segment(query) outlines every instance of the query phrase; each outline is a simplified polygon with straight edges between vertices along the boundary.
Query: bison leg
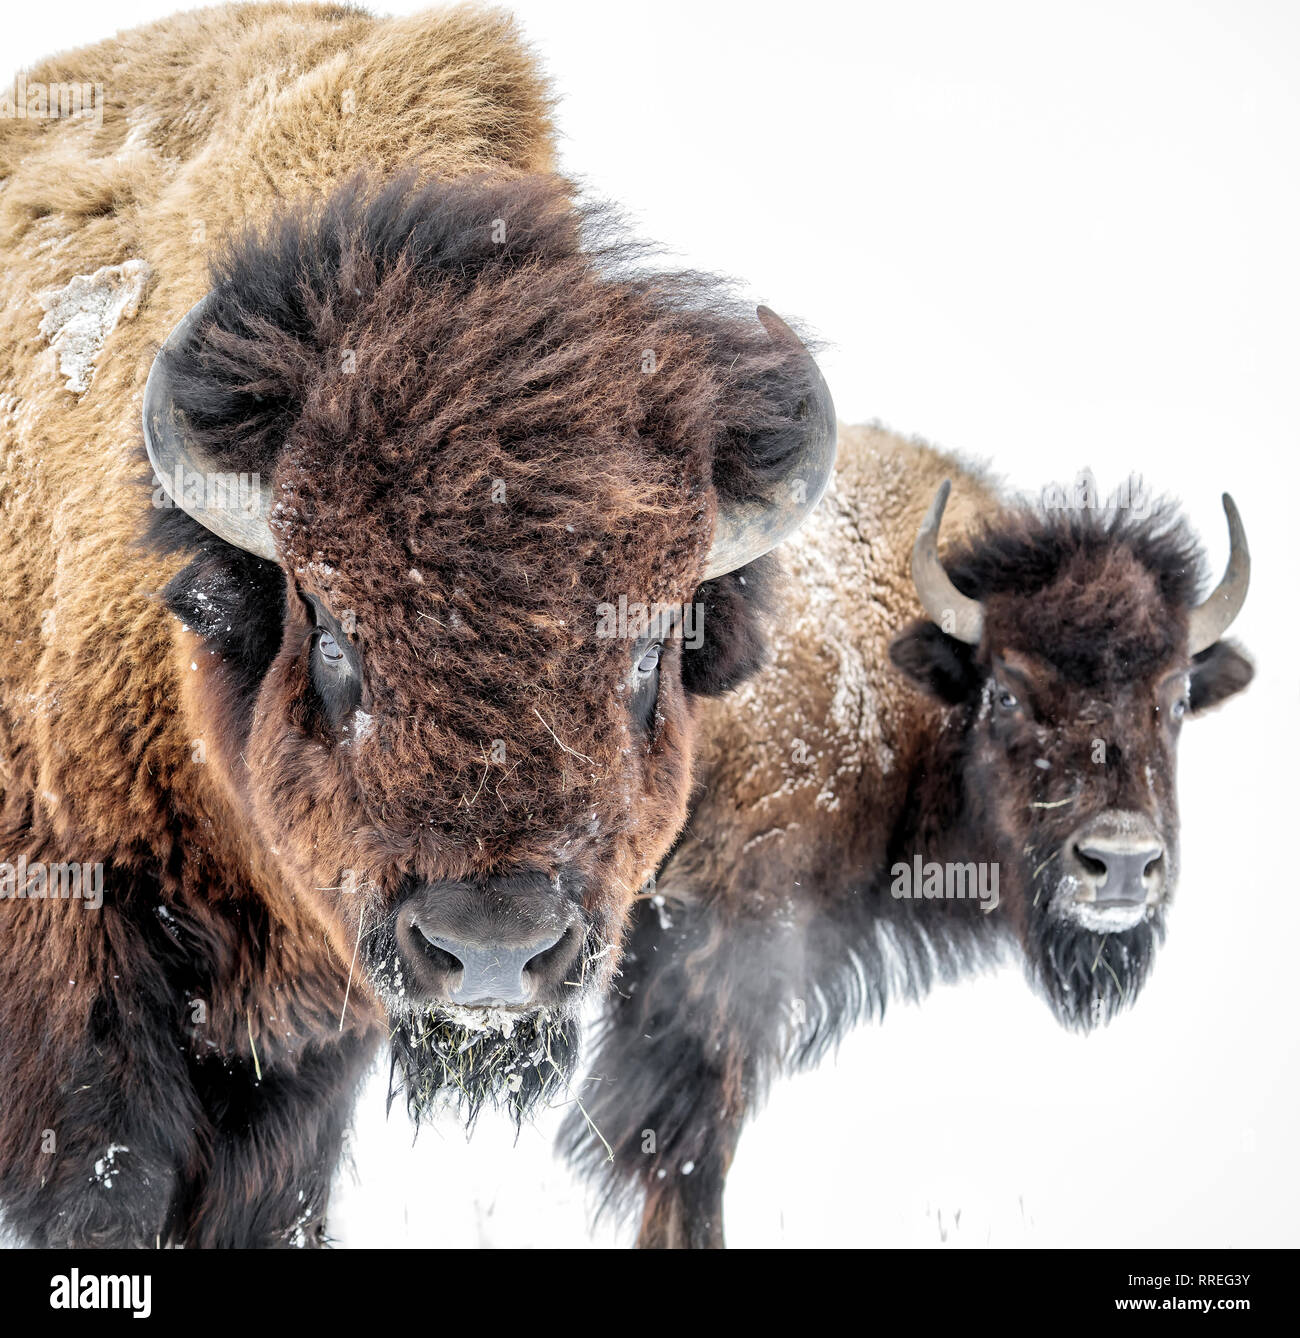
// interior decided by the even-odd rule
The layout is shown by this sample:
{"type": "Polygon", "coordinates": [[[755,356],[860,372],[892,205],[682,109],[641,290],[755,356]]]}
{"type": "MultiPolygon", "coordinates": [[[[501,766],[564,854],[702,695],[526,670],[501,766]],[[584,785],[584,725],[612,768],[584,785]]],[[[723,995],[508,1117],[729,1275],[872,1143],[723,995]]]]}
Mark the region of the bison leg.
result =
{"type": "Polygon", "coordinates": [[[210,1141],[202,1170],[191,1188],[178,1237],[187,1247],[248,1248],[318,1247],[327,1244],[325,1221],[329,1193],[356,1094],[373,1052],[372,1038],[346,1035],[337,1043],[308,1049],[293,1067],[279,1066],[259,1077],[251,1065],[208,1062],[195,1067],[195,1080],[210,1123],[210,1141]]]}
{"type": "MultiPolygon", "coordinates": [[[[177,1039],[179,1002],[157,960],[128,916],[115,905],[96,907],[77,901],[7,900],[0,911],[0,1206],[6,1228],[21,1240],[42,1248],[152,1247],[167,1240],[184,1167],[194,1154],[201,1115],[177,1039]]],[[[130,887],[133,876],[110,865],[104,873],[104,887],[130,887]]]]}
{"type": "Polygon", "coordinates": [[[673,906],[669,913],[642,902],[633,921],[616,996],[603,1028],[589,1079],[580,1092],[582,1110],[571,1113],[561,1139],[570,1160],[595,1178],[605,1179],[605,1203],[620,1209],[640,1200],[642,1219],[637,1245],[660,1248],[717,1248],[723,1246],[722,1193],[744,1119],[779,1057],[783,1037],[782,972],[755,972],[751,939],[764,933],[758,926],[726,925],[706,908],[673,906]]]}
{"type": "Polygon", "coordinates": [[[4,1126],[14,1140],[3,1159],[0,1193],[5,1228],[34,1248],[152,1248],[168,1241],[179,1179],[179,1168],[193,1142],[193,1112],[185,1109],[187,1086],[183,1070],[175,1075],[178,1087],[170,1091],[157,1084],[162,1068],[136,1071],[136,1081],[117,1081],[103,1069],[89,1063],[76,1072],[75,1085],[34,1094],[37,1105],[29,1110],[10,1109],[4,1126]],[[157,1098],[152,1105],[141,1099],[141,1092],[157,1098]]]}
{"type": "Polygon", "coordinates": [[[3,1114],[4,1149],[0,1149],[0,1203],[6,1229],[35,1248],[152,1248],[168,1240],[182,1166],[194,1148],[196,1112],[183,1063],[141,1034],[136,1048],[117,1050],[88,1042],[77,1053],[60,1055],[44,1071],[35,1049],[18,1064],[0,1063],[0,1082],[9,1093],[3,1114]]]}

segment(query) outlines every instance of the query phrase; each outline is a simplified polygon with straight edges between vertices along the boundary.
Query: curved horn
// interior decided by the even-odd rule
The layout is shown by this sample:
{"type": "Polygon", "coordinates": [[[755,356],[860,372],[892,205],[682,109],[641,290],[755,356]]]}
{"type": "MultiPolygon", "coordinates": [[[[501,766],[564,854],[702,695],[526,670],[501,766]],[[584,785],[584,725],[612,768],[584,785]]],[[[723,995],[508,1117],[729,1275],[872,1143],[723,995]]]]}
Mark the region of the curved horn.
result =
{"type": "Polygon", "coordinates": [[[1238,615],[1245,601],[1250,579],[1250,556],[1243,524],[1232,497],[1226,491],[1221,498],[1230,533],[1230,553],[1226,572],[1218,586],[1208,598],[1189,612],[1189,653],[1193,656],[1207,649],[1219,640],[1238,615]]]}
{"type": "Polygon", "coordinates": [[[759,306],[756,314],[775,343],[798,349],[807,364],[813,389],[805,408],[806,434],[801,447],[791,456],[785,477],[778,482],[776,499],[770,503],[733,504],[719,510],[712,545],[702,579],[707,581],[736,570],[761,557],[796,532],[815,509],[828,487],[835,463],[837,439],[835,412],[832,397],[816,363],[789,326],[767,307],[759,306]]]}
{"type": "Polygon", "coordinates": [[[194,332],[208,309],[210,294],[193,306],[169,335],[152,364],[145,387],[142,416],[146,449],[157,478],[174,503],[197,521],[229,543],[265,559],[276,560],[277,553],[268,521],[269,497],[266,489],[259,486],[251,499],[240,496],[241,489],[228,487],[225,481],[233,472],[207,460],[187,438],[183,417],[172,401],[166,355],[183,344],[194,332]]]}
{"type": "Polygon", "coordinates": [[[980,602],[961,593],[952,582],[939,558],[937,543],[939,529],[951,486],[950,480],[943,480],[918,532],[912,552],[911,571],[914,584],[925,612],[947,634],[970,645],[978,645],[982,637],[984,612],[980,602]]]}

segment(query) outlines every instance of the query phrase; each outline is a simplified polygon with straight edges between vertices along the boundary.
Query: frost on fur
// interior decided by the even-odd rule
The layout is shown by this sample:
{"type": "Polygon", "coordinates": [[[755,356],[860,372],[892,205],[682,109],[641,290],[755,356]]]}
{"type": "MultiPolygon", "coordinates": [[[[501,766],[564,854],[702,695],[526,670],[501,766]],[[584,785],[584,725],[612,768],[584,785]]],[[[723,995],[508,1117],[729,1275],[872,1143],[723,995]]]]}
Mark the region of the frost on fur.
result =
{"type": "Polygon", "coordinates": [[[107,338],[121,318],[131,319],[136,315],[151,272],[149,265],[142,259],[132,259],[118,265],[104,266],[87,275],[77,275],[62,287],[38,293],[37,298],[45,313],[39,325],[40,332],[58,352],[59,370],[66,380],[67,389],[79,395],[87,390],[96,370],[96,360],[107,338]]]}

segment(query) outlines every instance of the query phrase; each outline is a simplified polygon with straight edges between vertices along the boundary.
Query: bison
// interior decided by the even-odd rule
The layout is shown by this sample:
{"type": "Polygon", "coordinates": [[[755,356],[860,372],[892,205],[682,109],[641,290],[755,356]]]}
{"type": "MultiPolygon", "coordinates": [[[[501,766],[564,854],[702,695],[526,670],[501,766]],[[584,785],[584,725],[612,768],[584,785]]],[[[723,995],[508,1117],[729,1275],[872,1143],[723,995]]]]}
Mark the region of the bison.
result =
{"type": "MultiPolygon", "coordinates": [[[[641,1245],[721,1246],[722,1192],[741,1126],[774,1075],[814,1063],[856,1021],[881,1014],[889,997],[913,997],[1012,952],[1062,1025],[1083,1031],[1104,1023],[1138,994],[1162,937],[1179,874],[1175,758],[1181,724],[1245,688],[1254,672],[1244,654],[1222,638],[1246,598],[1250,555],[1237,509],[1224,495],[1232,551],[1225,578],[1202,597],[1202,552],[1171,504],[1100,506],[1091,487],[1049,490],[1039,505],[1002,498],[983,473],[933,449],[874,428],[841,428],[835,484],[810,524],[781,551],[789,579],[772,597],[770,666],[707,708],[700,726],[696,794],[685,830],[657,879],[655,902],[638,905],[583,1114],[564,1133],[569,1154],[602,1182],[607,1203],[641,1206],[641,1245]]],[[[1125,487],[1114,501],[1145,502],[1143,494],[1125,487]]]]}
{"type": "Polygon", "coordinates": [[[472,1120],[486,1103],[522,1117],[553,1094],[575,1099],[565,1146],[617,1202],[640,1202],[642,1245],[721,1245],[721,1189],[743,1119],[776,1071],[814,1061],[853,1020],[1017,945],[1034,981],[1066,1024],[1092,1027],[1132,998],[1147,972],[1178,873],[1172,758],[1179,719],[1246,686],[1250,664],[1221,638],[1244,597],[1249,558],[1233,508],[1230,577],[1202,602],[1198,548],[1176,518],[1004,506],[983,476],[912,442],[849,428],[831,505],[814,512],[836,457],[832,400],[810,357],[778,317],[740,311],[710,279],[641,269],[609,223],[554,175],[547,86],[506,20],[470,11],[380,22],[350,8],[266,6],[184,15],[33,70],[28,85],[102,84],[101,119],[0,121],[0,246],[6,325],[0,511],[0,1211],[33,1244],[318,1245],[352,1095],[378,1049],[390,1044],[394,1094],[417,1118],[449,1098],[472,1120]],[[580,1008],[608,993],[593,1082],[570,1089],[580,1008]],[[937,558],[945,476],[955,480],[943,563],[937,558]]]}
{"type": "Polygon", "coordinates": [[[739,308],[712,279],[643,268],[602,211],[581,205],[551,169],[548,91],[507,20],[466,10],[382,23],[351,8],[205,10],[129,34],[32,72],[29,85],[67,73],[107,88],[102,121],[5,121],[0,227],[6,323],[0,602],[0,1207],[10,1228],[36,1245],[317,1245],[353,1092],[380,1044],[391,1039],[394,1089],[417,1117],[450,1094],[472,1118],[488,1100],[521,1115],[568,1082],[579,1009],[616,975],[626,918],[686,819],[698,704],[753,673],[762,652],[757,607],[743,573],[802,524],[827,486],[835,451],[834,408],[813,360],[781,319],[739,308]],[[708,624],[682,636],[694,605],[708,605],[708,624]],[[649,610],[608,628],[600,610],[649,610]]]}

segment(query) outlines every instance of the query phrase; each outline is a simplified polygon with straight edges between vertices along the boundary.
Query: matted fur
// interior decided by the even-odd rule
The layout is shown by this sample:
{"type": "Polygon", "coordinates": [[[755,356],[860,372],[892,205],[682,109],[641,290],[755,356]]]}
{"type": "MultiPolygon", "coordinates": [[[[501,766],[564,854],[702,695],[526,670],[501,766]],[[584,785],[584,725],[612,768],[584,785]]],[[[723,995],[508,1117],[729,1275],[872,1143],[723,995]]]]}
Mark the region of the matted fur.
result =
{"type": "MultiPolygon", "coordinates": [[[[104,864],[103,910],[68,902],[5,901],[0,910],[0,1197],[9,1226],[40,1244],[311,1243],[319,1239],[331,1168],[356,1082],[383,1028],[363,989],[343,1009],[348,957],[268,861],[218,772],[222,693],[247,690],[240,669],[263,654],[255,622],[242,621],[246,653],[214,701],[191,666],[210,658],[158,598],[184,561],[148,551],[141,542],[152,509],[140,466],[140,393],[157,347],[207,285],[209,256],[252,218],[265,218],[288,198],[330,193],[363,163],[380,177],[411,169],[448,179],[476,171],[543,172],[552,165],[550,92],[507,16],[468,8],[382,21],[350,7],[263,4],[188,12],[29,69],[29,82],[102,84],[103,120],[0,120],[0,383],[0,858],[104,864]],[[148,265],[143,300],[108,333],[85,394],[71,394],[42,333],[39,294],[131,259],[148,265]],[[111,1191],[94,1177],[110,1146],[116,1148],[111,1191]]],[[[227,564],[256,600],[275,601],[278,589],[250,561],[227,564]]]]}
{"type": "MultiPolygon", "coordinates": [[[[104,82],[105,121],[0,124],[0,282],[11,319],[1,334],[4,544],[0,589],[0,859],[102,863],[105,904],[6,900],[0,911],[0,1203],[11,1226],[38,1244],[317,1244],[350,1096],[389,1029],[416,1108],[441,1084],[446,1022],[411,1008],[380,958],[400,900],[412,886],[542,874],[574,907],[585,936],[577,986],[597,986],[614,972],[629,905],[682,826],[689,792],[695,698],[738,684],[760,662],[762,566],[705,585],[705,644],[666,646],[651,720],[629,714],[634,644],[595,634],[602,601],[682,604],[696,597],[719,500],[764,497],[803,433],[809,370],[708,278],[636,271],[635,252],[552,175],[548,90],[505,17],[467,9],[384,22],[346,8],[264,5],[187,14],[41,66],[29,78],[104,82]],[[233,549],[164,501],[143,461],[140,395],[156,351],[187,308],[212,289],[208,320],[166,369],[197,440],[217,463],[274,489],[277,563],[233,549]],[[75,395],[47,343],[37,295],[128,262],[146,283],[110,329],[75,395]],[[364,697],[338,716],[312,676],[316,623],[325,618],[364,667],[364,697]]],[[[578,990],[538,1035],[548,1054],[515,1093],[521,1106],[565,1069],[578,990]]],[[[469,1047],[470,1112],[524,1045],[469,1047]]]]}

